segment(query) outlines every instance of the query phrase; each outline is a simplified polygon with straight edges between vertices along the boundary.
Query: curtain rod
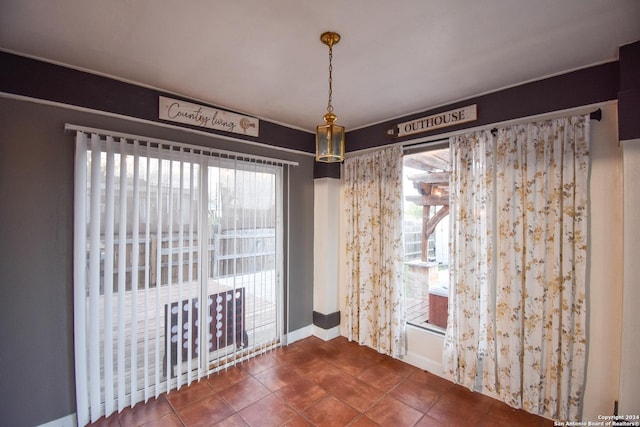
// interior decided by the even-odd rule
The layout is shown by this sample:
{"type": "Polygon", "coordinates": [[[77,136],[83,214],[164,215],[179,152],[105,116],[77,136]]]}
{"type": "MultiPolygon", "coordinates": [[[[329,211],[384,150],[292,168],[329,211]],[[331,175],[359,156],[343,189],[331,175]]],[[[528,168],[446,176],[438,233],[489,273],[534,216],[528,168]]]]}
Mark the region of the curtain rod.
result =
{"type": "Polygon", "coordinates": [[[233,156],[244,159],[260,161],[292,166],[299,166],[298,162],[260,156],[218,149],[168,140],[148,137],[138,135],[87,127],[66,123],[65,126],[65,131],[73,131],[97,134],[103,136],[108,136],[122,138],[129,140],[135,140],[163,145],[176,146],[187,148],[193,150],[198,150],[222,155],[233,156]]]}
{"type": "Polygon", "coordinates": [[[404,154],[409,154],[411,151],[428,147],[435,149],[448,147],[449,141],[447,137],[442,139],[434,140],[426,142],[420,142],[412,144],[407,144],[402,146],[404,154]]]}
{"type": "MultiPolygon", "coordinates": [[[[487,124],[439,134],[416,138],[416,139],[382,145],[349,152],[346,153],[346,157],[350,157],[393,146],[400,146],[404,148],[411,149],[420,148],[440,144],[449,139],[449,137],[477,131],[490,129],[497,125],[504,126],[534,121],[546,120],[551,118],[572,115],[586,114],[589,109],[595,108],[598,110],[592,111],[593,116],[592,119],[598,120],[598,111],[601,106],[615,104],[615,101],[605,101],[582,106],[522,117],[491,124],[487,124]]],[[[599,114],[601,119],[602,113],[599,114]]]]}
{"type": "MultiPolygon", "coordinates": [[[[589,113],[589,119],[592,120],[601,121],[602,117],[602,112],[601,108],[599,108],[589,113]]],[[[495,136],[498,130],[495,126],[494,128],[491,129],[491,133],[495,136]]]]}

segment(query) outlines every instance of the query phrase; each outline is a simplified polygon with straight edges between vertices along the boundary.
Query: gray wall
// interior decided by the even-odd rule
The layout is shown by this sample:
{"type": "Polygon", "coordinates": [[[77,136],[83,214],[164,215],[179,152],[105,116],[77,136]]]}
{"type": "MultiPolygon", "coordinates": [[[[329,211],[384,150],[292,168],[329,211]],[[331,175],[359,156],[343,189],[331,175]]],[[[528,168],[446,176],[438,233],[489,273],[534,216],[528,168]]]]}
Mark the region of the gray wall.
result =
{"type": "Polygon", "coordinates": [[[73,134],[64,131],[64,124],[68,123],[141,135],[296,161],[301,164],[291,170],[290,271],[290,331],[312,324],[313,296],[313,157],[207,137],[183,131],[110,117],[24,101],[0,98],[0,426],[33,426],[54,420],[75,412],[74,356],[73,343],[73,167],[74,153],[73,134]]]}

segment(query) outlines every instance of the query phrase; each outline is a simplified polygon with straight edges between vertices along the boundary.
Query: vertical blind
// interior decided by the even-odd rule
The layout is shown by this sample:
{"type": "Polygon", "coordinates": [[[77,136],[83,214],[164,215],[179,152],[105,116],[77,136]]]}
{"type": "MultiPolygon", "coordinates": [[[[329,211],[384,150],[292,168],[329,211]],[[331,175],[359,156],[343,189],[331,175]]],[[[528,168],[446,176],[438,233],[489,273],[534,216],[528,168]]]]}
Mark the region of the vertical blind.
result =
{"type": "Polygon", "coordinates": [[[283,226],[287,203],[283,177],[295,163],[210,149],[171,142],[67,125],[67,129],[76,132],[74,235],[74,318],[77,412],[79,424],[83,425],[184,385],[278,345],[283,332],[284,256],[283,226]]]}

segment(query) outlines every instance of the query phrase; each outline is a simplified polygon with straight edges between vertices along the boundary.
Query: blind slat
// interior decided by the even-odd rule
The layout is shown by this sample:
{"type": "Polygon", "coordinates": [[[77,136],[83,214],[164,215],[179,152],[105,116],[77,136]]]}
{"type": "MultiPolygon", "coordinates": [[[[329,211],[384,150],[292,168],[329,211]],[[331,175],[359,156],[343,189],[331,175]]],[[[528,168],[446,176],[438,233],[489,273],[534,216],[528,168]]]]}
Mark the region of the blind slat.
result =
{"type": "Polygon", "coordinates": [[[105,413],[112,413],[114,410],[113,357],[113,321],[112,317],[113,307],[113,283],[114,261],[114,213],[115,209],[114,198],[114,160],[113,139],[108,136],[107,141],[106,166],[105,201],[105,234],[104,261],[105,265],[104,270],[104,346],[104,365],[105,413]]]}
{"type": "MultiPolygon", "coordinates": [[[[157,198],[156,202],[157,210],[156,251],[156,290],[155,295],[156,305],[155,346],[155,381],[157,385],[161,384],[162,379],[160,375],[161,359],[160,360],[161,326],[161,307],[160,286],[162,278],[162,232],[163,226],[162,203],[162,176],[163,166],[162,153],[159,153],[157,171],[157,198]]],[[[161,386],[156,386],[156,398],[161,394],[161,386]]],[[[169,372],[168,360],[163,368],[169,372]]],[[[168,324],[168,320],[165,319],[165,324],[168,324]]]]}
{"type": "Polygon", "coordinates": [[[118,255],[118,302],[119,300],[118,318],[118,412],[122,411],[127,405],[125,399],[126,392],[125,379],[125,317],[126,275],[126,248],[127,232],[126,228],[127,188],[127,171],[125,157],[121,154],[126,152],[126,142],[121,138],[119,142],[120,148],[120,170],[119,193],[119,225],[118,236],[119,240],[118,255]]]}
{"type": "MultiPolygon", "coordinates": [[[[131,309],[131,329],[130,338],[131,342],[130,357],[131,362],[130,377],[130,395],[135,395],[138,390],[137,382],[138,376],[138,318],[139,309],[138,305],[139,273],[138,269],[139,265],[139,187],[140,183],[139,174],[139,165],[140,161],[139,154],[139,145],[136,139],[133,146],[133,179],[132,216],[132,235],[133,241],[130,253],[131,261],[131,296],[132,300],[131,309]]],[[[132,400],[132,406],[136,403],[132,400]]],[[[144,317],[147,313],[142,313],[144,317]]]]}
{"type": "MultiPolygon", "coordinates": [[[[189,203],[188,210],[190,219],[188,232],[189,238],[189,248],[194,248],[194,220],[197,221],[197,215],[194,219],[194,214],[196,207],[194,204],[196,193],[195,177],[196,173],[196,163],[191,154],[190,159],[191,166],[189,169],[189,203]]],[[[192,353],[192,333],[193,307],[190,303],[188,307],[187,332],[188,341],[187,354],[187,370],[188,374],[187,383],[191,384],[193,377],[193,371],[192,360],[194,355],[192,353]]],[[[190,249],[188,256],[188,283],[194,283],[193,271],[194,267],[194,252],[190,249]]],[[[192,300],[195,296],[193,289],[189,294],[189,300],[192,300]]]]}
{"type": "MultiPolygon", "coordinates": [[[[150,224],[151,222],[151,186],[150,179],[151,159],[147,154],[146,159],[145,177],[146,185],[145,190],[146,194],[145,201],[145,209],[146,213],[145,220],[144,279],[144,310],[147,314],[150,310],[149,297],[150,280],[151,242],[150,224]]],[[[150,337],[149,332],[149,316],[145,316],[144,323],[144,357],[143,361],[144,369],[144,399],[146,403],[153,394],[150,382],[148,365],[150,364],[149,355],[149,341],[150,337]]]]}
{"type": "MultiPolygon", "coordinates": [[[[173,234],[173,161],[170,157],[168,163],[169,171],[167,181],[168,188],[167,193],[168,219],[168,235],[170,238],[173,234]]],[[[170,338],[165,340],[167,343],[166,347],[167,369],[167,377],[171,375],[171,368],[174,355],[172,353],[172,347],[171,343],[174,339],[171,320],[172,314],[168,312],[166,321],[167,327],[165,330],[170,338]]],[[[173,253],[173,239],[169,238],[168,243],[167,286],[169,295],[172,295],[172,281],[173,253]]],[[[166,391],[168,394],[171,389],[171,385],[170,381],[166,381],[166,391]]],[[[178,300],[177,314],[179,315],[181,308],[178,300]]],[[[180,335],[179,327],[175,334],[178,336],[180,335]]]]}
{"type": "Polygon", "coordinates": [[[76,393],[76,410],[79,425],[86,425],[90,422],[88,390],[86,323],[86,262],[87,232],[86,228],[87,220],[86,216],[87,176],[87,145],[83,134],[78,132],[76,136],[75,171],[74,197],[75,201],[74,213],[74,326],[76,393]]]}
{"type": "MultiPolygon", "coordinates": [[[[98,313],[99,308],[100,284],[100,257],[101,253],[100,240],[100,222],[101,218],[100,203],[100,191],[101,185],[100,178],[101,152],[97,149],[98,141],[97,135],[91,135],[91,142],[92,151],[91,160],[91,177],[90,210],[89,273],[89,313],[98,313]]],[[[91,315],[89,319],[89,370],[91,413],[91,419],[94,423],[100,416],[101,392],[100,334],[99,316],[91,315]]]]}
{"type": "Polygon", "coordinates": [[[179,326],[177,336],[177,356],[178,366],[177,387],[178,391],[182,385],[183,362],[182,358],[183,352],[183,328],[184,320],[183,316],[185,311],[182,303],[183,299],[182,289],[183,285],[184,240],[183,217],[184,213],[183,208],[184,176],[184,163],[181,159],[179,162],[179,177],[178,200],[178,237],[179,241],[178,252],[178,299],[181,303],[178,312],[178,318],[177,323],[179,326]]]}
{"type": "MultiPolygon", "coordinates": [[[[211,265],[203,260],[209,257],[209,232],[208,228],[209,216],[209,206],[204,202],[210,200],[210,180],[212,173],[211,168],[205,167],[201,165],[200,176],[199,178],[200,190],[199,194],[201,195],[200,204],[198,211],[198,219],[197,223],[199,232],[199,259],[198,274],[200,278],[200,282],[207,282],[210,274],[211,265]]],[[[198,300],[200,306],[207,304],[208,286],[200,286],[197,292],[198,300]]],[[[204,366],[207,362],[207,352],[198,350],[196,356],[200,366],[204,366]]],[[[198,328],[195,334],[199,342],[203,342],[203,338],[205,333],[205,328],[198,328]]],[[[198,324],[202,324],[203,320],[203,310],[197,310],[198,324]]],[[[198,381],[208,374],[206,370],[198,369],[198,381]]],[[[217,250],[215,243],[214,244],[214,250],[217,250]]]]}

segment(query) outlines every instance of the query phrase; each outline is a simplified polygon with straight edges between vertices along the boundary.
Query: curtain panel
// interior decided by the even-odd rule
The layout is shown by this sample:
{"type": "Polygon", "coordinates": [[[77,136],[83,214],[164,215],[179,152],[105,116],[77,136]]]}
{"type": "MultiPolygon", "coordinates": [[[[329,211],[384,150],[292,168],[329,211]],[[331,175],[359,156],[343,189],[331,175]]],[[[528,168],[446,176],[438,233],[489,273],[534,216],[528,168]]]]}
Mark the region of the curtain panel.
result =
{"type": "Polygon", "coordinates": [[[584,384],[586,344],[586,273],[588,221],[589,133],[588,116],[577,116],[501,128],[495,135],[488,131],[481,131],[451,138],[452,174],[452,220],[450,313],[443,360],[446,372],[455,381],[470,388],[496,394],[509,405],[559,420],[579,420],[584,384]]]}
{"type": "Polygon", "coordinates": [[[343,192],[345,224],[347,287],[345,302],[345,319],[348,330],[348,338],[388,355],[401,356],[406,352],[404,299],[402,277],[403,257],[402,208],[402,147],[392,147],[345,160],[343,168],[343,192]]]}

